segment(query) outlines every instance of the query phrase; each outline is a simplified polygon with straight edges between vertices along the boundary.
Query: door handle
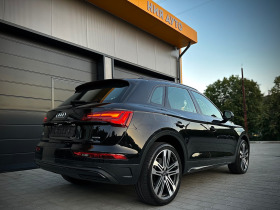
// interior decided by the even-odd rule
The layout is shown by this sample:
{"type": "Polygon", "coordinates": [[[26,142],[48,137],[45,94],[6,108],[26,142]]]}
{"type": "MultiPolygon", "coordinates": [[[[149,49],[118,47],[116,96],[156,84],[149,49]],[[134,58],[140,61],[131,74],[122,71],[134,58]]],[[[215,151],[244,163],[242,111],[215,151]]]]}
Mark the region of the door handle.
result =
{"type": "Polygon", "coordinates": [[[211,126],[210,129],[210,131],[215,132],[216,132],[216,130],[214,126],[211,126]]]}
{"type": "Polygon", "coordinates": [[[178,121],[176,124],[177,127],[183,128],[184,126],[181,121],[178,121]]]}

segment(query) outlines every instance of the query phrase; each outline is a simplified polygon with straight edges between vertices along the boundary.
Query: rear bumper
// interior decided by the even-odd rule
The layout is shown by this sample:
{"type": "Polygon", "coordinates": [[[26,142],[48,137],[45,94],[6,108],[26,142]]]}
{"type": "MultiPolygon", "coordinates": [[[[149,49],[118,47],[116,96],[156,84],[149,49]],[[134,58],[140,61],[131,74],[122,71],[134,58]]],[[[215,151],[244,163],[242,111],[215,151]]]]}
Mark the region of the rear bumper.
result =
{"type": "Polygon", "coordinates": [[[35,159],[35,163],[40,167],[45,170],[60,174],[65,175],[79,179],[87,180],[97,182],[108,183],[115,184],[130,185],[136,184],[139,176],[139,164],[107,164],[109,163],[98,164],[93,167],[76,166],[80,164],[70,164],[72,165],[51,162],[39,160],[40,159],[35,159]]]}

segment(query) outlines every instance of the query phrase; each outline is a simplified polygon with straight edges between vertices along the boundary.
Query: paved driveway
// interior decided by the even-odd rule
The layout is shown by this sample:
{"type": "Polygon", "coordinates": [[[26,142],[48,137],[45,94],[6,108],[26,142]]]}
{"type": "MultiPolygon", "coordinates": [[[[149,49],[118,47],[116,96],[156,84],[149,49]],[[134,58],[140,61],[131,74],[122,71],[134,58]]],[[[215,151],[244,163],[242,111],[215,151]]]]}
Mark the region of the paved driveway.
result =
{"type": "Polygon", "coordinates": [[[280,144],[271,143],[269,144],[251,144],[251,153],[250,166],[248,172],[244,175],[234,175],[229,173],[227,167],[221,167],[216,169],[190,174],[183,177],[180,190],[175,200],[169,205],[162,207],[155,207],[144,204],[139,201],[135,192],[133,186],[123,186],[104,184],[92,184],[88,186],[75,186],[65,181],[58,175],[38,169],[15,172],[5,173],[0,174],[0,209],[49,209],[53,210],[58,209],[128,209],[228,209],[280,209],[280,144]]]}

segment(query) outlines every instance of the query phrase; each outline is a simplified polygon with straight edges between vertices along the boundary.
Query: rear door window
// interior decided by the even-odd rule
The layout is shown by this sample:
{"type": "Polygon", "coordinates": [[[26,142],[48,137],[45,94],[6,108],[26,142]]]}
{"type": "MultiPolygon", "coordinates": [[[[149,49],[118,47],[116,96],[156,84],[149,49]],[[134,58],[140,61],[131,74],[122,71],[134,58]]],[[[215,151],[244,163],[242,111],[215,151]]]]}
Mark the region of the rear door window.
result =
{"type": "Polygon", "coordinates": [[[191,97],[186,89],[174,87],[168,87],[168,103],[171,109],[180,110],[180,111],[196,113],[196,110],[192,100],[191,97]]]}

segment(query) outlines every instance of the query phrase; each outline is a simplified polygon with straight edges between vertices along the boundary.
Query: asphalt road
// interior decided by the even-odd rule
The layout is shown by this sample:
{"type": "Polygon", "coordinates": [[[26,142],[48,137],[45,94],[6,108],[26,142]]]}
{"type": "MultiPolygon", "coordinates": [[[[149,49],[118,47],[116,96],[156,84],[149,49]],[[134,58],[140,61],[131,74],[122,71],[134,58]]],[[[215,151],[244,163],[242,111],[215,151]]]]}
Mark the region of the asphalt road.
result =
{"type": "Polygon", "coordinates": [[[251,144],[251,149],[250,164],[248,172],[243,175],[236,175],[230,174],[226,166],[206,171],[190,174],[183,176],[180,190],[174,201],[169,205],[161,207],[155,207],[144,204],[139,201],[133,186],[122,186],[96,183],[86,186],[77,186],[70,184],[62,179],[59,175],[39,169],[5,173],[0,174],[0,209],[49,209],[53,210],[60,209],[123,209],[222,209],[220,210],[229,209],[270,209],[268,210],[280,209],[280,143],[268,143],[266,144],[251,144]]]}

